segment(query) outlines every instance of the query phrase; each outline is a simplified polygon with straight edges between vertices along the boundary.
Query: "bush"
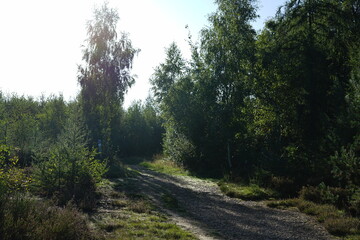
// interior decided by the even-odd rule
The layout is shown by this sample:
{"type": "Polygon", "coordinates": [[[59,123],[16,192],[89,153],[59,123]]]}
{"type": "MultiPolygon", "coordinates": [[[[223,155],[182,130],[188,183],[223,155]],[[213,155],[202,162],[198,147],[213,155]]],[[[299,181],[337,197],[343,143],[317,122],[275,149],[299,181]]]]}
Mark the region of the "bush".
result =
{"type": "Polygon", "coordinates": [[[353,191],[349,189],[345,189],[336,187],[331,187],[327,186],[323,183],[322,183],[317,186],[311,186],[303,187],[301,191],[300,192],[300,198],[321,204],[330,204],[334,205],[339,208],[346,209],[348,209],[349,205],[349,201],[351,198],[353,191]]]}
{"type": "Polygon", "coordinates": [[[86,146],[86,136],[85,131],[81,124],[81,120],[75,112],[66,124],[64,132],[60,135],[56,144],[42,154],[38,153],[36,159],[37,162],[34,168],[34,186],[37,192],[48,197],[55,197],[59,204],[64,205],[70,200],[74,200],[77,205],[84,209],[91,209],[95,207],[96,199],[96,184],[100,182],[102,177],[106,171],[106,165],[105,163],[95,159],[97,152],[94,150],[89,150],[86,146]]]}
{"type": "Polygon", "coordinates": [[[360,217],[360,190],[357,190],[352,196],[350,202],[349,210],[352,215],[355,216],[360,217]]]}
{"type": "Polygon", "coordinates": [[[11,152],[11,148],[5,145],[0,145],[0,195],[8,194],[15,191],[23,191],[27,189],[31,178],[26,175],[25,170],[18,167],[19,158],[11,152]]]}
{"type": "Polygon", "coordinates": [[[34,170],[34,186],[36,191],[40,194],[49,197],[55,197],[59,204],[64,205],[70,200],[74,200],[78,205],[84,209],[91,209],[95,204],[95,196],[96,184],[101,181],[101,176],[105,173],[106,169],[105,164],[102,163],[94,158],[96,153],[85,148],[79,149],[75,155],[68,152],[67,146],[63,146],[50,149],[48,158],[35,165],[34,170]]]}
{"type": "Polygon", "coordinates": [[[327,186],[323,183],[322,183],[317,186],[318,187],[311,186],[303,187],[300,192],[300,198],[321,204],[333,204],[335,205],[338,201],[339,196],[335,194],[334,193],[331,188],[327,186]]]}
{"type": "Polygon", "coordinates": [[[294,181],[291,179],[287,177],[281,177],[273,176],[272,178],[271,176],[269,187],[273,189],[278,192],[281,196],[286,197],[290,197],[294,196],[297,192],[297,188],[298,187],[294,186],[294,181]]]}
{"type": "Polygon", "coordinates": [[[355,234],[360,234],[360,221],[359,219],[351,218],[330,218],[326,220],[325,220],[324,224],[326,229],[332,234],[337,236],[341,236],[355,234]]]}
{"type": "Polygon", "coordinates": [[[116,158],[111,161],[108,162],[108,168],[106,174],[105,172],[105,177],[110,179],[113,178],[119,178],[126,177],[128,173],[128,171],[125,166],[121,161],[120,159],[116,158]]]}
{"type": "Polygon", "coordinates": [[[195,147],[191,142],[185,135],[177,133],[176,130],[170,128],[166,131],[165,135],[163,147],[164,147],[164,151],[165,155],[170,157],[170,159],[180,166],[184,166],[192,168],[194,168],[196,164],[195,155],[196,157],[195,148],[195,147]]]}
{"type": "Polygon", "coordinates": [[[333,166],[332,173],[340,186],[344,187],[351,186],[360,186],[360,160],[356,153],[356,151],[352,148],[358,148],[354,142],[354,145],[347,148],[343,147],[340,152],[336,152],[334,156],[331,157],[331,161],[333,166]]]}
{"type": "Polygon", "coordinates": [[[356,218],[349,217],[342,211],[341,211],[332,205],[324,204],[318,204],[301,199],[288,199],[286,200],[276,201],[272,201],[267,204],[270,207],[282,209],[293,208],[297,208],[301,212],[310,215],[314,216],[319,222],[324,224],[325,228],[332,234],[338,236],[350,236],[346,239],[353,239],[350,235],[359,236],[360,232],[360,220],[356,218]]]}
{"type": "Polygon", "coordinates": [[[62,240],[95,239],[87,226],[85,220],[77,210],[70,204],[63,208],[55,207],[52,203],[45,201],[40,201],[32,199],[23,195],[18,194],[12,196],[12,198],[0,206],[0,239],[5,240],[15,240],[19,239],[30,240],[48,240],[46,239],[62,240]]]}

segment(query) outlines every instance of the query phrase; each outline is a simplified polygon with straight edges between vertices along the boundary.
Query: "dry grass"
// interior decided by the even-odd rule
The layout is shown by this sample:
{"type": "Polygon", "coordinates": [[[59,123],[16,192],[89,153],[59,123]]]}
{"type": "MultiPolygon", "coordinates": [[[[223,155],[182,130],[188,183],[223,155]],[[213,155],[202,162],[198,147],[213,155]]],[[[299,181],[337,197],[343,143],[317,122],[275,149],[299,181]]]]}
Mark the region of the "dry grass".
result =
{"type": "Polygon", "coordinates": [[[96,234],[90,230],[82,213],[79,212],[76,208],[71,205],[62,208],[56,206],[51,202],[43,200],[39,201],[25,196],[17,196],[7,200],[6,202],[0,203],[0,239],[4,240],[23,239],[33,240],[52,239],[67,239],[71,240],[86,239],[96,239],[96,234]]]}
{"type": "Polygon", "coordinates": [[[268,202],[267,205],[272,208],[289,209],[296,209],[302,212],[315,217],[321,223],[322,223],[329,232],[330,233],[336,236],[341,236],[346,238],[344,239],[360,239],[360,219],[347,216],[344,212],[339,210],[332,205],[322,204],[318,204],[308,201],[301,199],[286,199],[288,200],[272,201],[268,202]]]}

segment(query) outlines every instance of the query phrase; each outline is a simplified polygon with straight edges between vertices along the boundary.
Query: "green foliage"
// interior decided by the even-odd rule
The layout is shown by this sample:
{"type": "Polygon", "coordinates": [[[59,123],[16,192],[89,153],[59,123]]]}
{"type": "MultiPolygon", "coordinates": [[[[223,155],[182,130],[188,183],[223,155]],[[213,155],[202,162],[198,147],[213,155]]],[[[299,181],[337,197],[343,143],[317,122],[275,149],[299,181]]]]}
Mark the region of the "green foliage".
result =
{"type": "Polygon", "coordinates": [[[358,189],[357,189],[352,196],[350,200],[350,204],[349,209],[350,213],[354,216],[360,217],[360,190],[358,189]]]}
{"type": "Polygon", "coordinates": [[[108,164],[108,168],[107,171],[104,176],[108,178],[122,178],[127,176],[127,170],[124,164],[122,164],[122,162],[118,160],[119,161],[114,160],[116,161],[112,161],[108,164]]]}
{"type": "Polygon", "coordinates": [[[178,48],[173,44],[167,49],[165,61],[156,69],[151,81],[153,85],[153,91],[159,102],[162,116],[165,120],[164,152],[173,160],[193,170],[207,174],[222,174],[224,170],[229,168],[236,157],[240,156],[246,147],[235,136],[242,136],[245,132],[241,110],[243,99],[249,92],[249,85],[251,77],[246,73],[252,69],[254,57],[255,32],[249,23],[256,17],[253,1],[217,1],[219,7],[217,12],[209,17],[210,27],[203,30],[201,36],[201,44],[198,46],[189,41],[192,48],[193,59],[188,63],[183,59],[178,48]]]}
{"type": "Polygon", "coordinates": [[[177,131],[172,128],[168,128],[165,135],[164,140],[163,147],[164,145],[164,152],[166,155],[171,157],[171,161],[172,159],[176,164],[181,165],[188,166],[188,167],[193,165],[193,162],[196,155],[195,154],[195,146],[182,134],[178,134],[175,132],[177,131]]]}
{"type": "Polygon", "coordinates": [[[150,169],[156,171],[167,174],[174,175],[180,175],[189,176],[191,175],[188,170],[185,169],[177,164],[173,161],[165,158],[159,155],[154,157],[153,161],[145,161],[140,163],[140,165],[150,169]]]}
{"type": "Polygon", "coordinates": [[[222,181],[221,180],[218,184],[220,188],[223,193],[230,197],[243,199],[244,200],[264,200],[278,197],[278,193],[272,190],[263,188],[255,184],[245,185],[233,183],[222,181]]]}
{"type": "Polygon", "coordinates": [[[101,177],[106,173],[106,164],[100,161],[95,159],[97,154],[95,150],[89,150],[86,146],[86,133],[83,127],[83,123],[81,120],[81,113],[78,108],[74,108],[72,113],[66,124],[62,133],[58,138],[58,142],[45,152],[38,154],[34,171],[35,186],[40,193],[50,197],[53,196],[59,201],[59,204],[64,204],[72,199],[82,208],[91,208],[95,206],[95,196],[96,184],[101,181],[101,177]]]}
{"type": "MultiPolygon", "coordinates": [[[[87,25],[88,38],[83,53],[84,64],[79,67],[79,78],[81,92],[77,101],[66,103],[61,95],[35,101],[32,97],[5,96],[0,91],[0,207],[19,190],[26,190],[30,180],[22,167],[28,167],[35,163],[34,171],[35,185],[41,194],[55,196],[62,205],[72,199],[83,208],[94,207],[96,185],[106,170],[105,163],[96,159],[109,157],[109,177],[126,176],[128,173],[115,157],[148,156],[161,152],[161,136],[165,155],[170,161],[156,161],[142,165],[164,172],[187,174],[184,167],[194,172],[213,176],[228,175],[230,179],[239,178],[254,185],[243,187],[221,182],[221,188],[230,195],[250,199],[264,199],[274,195],[259,186],[274,188],[284,196],[292,196],[304,185],[299,195],[303,198],[285,203],[317,217],[335,234],[358,234],[358,221],[338,215],[333,207],[326,206],[320,207],[303,199],[319,203],[334,204],[355,216],[359,216],[360,142],[360,20],[358,0],[288,0],[260,33],[256,33],[250,24],[256,17],[256,5],[254,0],[217,0],[218,9],[209,17],[209,25],[202,30],[199,44],[195,44],[189,39],[192,55],[189,61],[184,59],[179,48],[173,43],[166,50],[166,58],[155,70],[151,80],[155,100],[149,99],[146,103],[136,102],[126,110],[121,109],[125,91],[135,82],[131,72],[134,57],[138,53],[125,33],[117,37],[116,29],[119,18],[117,12],[106,4],[94,11],[94,17],[87,25]],[[82,110],[77,108],[80,103],[82,110]]],[[[147,207],[140,202],[134,209],[141,212],[147,207]]],[[[145,236],[141,225],[136,236],[145,236]]]]}
{"type": "Polygon", "coordinates": [[[126,156],[151,156],[160,152],[161,150],[161,143],[163,131],[162,122],[154,106],[153,105],[154,103],[149,97],[144,104],[140,102],[135,102],[124,112],[121,125],[122,131],[122,138],[120,147],[119,151],[121,155],[126,156]]]}
{"type": "Polygon", "coordinates": [[[1,143],[15,148],[18,153],[19,161],[20,165],[30,165],[32,150],[38,142],[38,137],[39,133],[38,124],[36,116],[40,109],[37,102],[32,98],[19,97],[15,95],[0,97],[0,113],[1,111],[0,120],[1,131],[0,134],[0,141],[1,143]]]}
{"type": "Polygon", "coordinates": [[[302,198],[305,200],[312,201],[316,203],[323,204],[332,204],[340,208],[345,208],[348,203],[349,199],[352,195],[352,191],[346,189],[330,187],[325,185],[324,183],[321,183],[316,187],[311,186],[305,187],[304,186],[300,192],[300,198],[302,198]]]}
{"type": "Polygon", "coordinates": [[[124,32],[118,40],[116,31],[119,18],[117,11],[111,8],[105,3],[102,7],[94,10],[94,19],[88,22],[87,29],[88,38],[87,41],[87,46],[83,51],[83,59],[85,63],[79,67],[79,72],[78,81],[81,87],[81,101],[84,111],[85,121],[91,133],[91,146],[97,146],[99,140],[102,142],[102,154],[109,157],[114,155],[118,147],[117,145],[118,141],[121,112],[120,104],[123,100],[124,94],[128,88],[134,83],[134,78],[130,73],[132,66],[133,60],[138,50],[134,49],[128,36],[124,32]]]}
{"type": "Polygon", "coordinates": [[[39,124],[39,129],[42,129],[41,138],[53,144],[57,139],[58,135],[62,132],[65,125],[68,114],[68,107],[64,100],[62,95],[58,96],[51,96],[46,99],[41,99],[40,104],[39,102],[41,111],[37,116],[39,124]]]}
{"type": "Polygon", "coordinates": [[[0,198],[0,202],[4,200],[8,195],[20,191],[26,191],[28,188],[30,181],[31,183],[31,178],[26,174],[25,170],[20,168],[18,162],[18,156],[14,155],[13,151],[8,146],[4,145],[0,145],[0,198]]]}
{"type": "MultiPolygon", "coordinates": [[[[249,0],[217,0],[218,9],[209,18],[209,27],[202,29],[199,45],[189,40],[193,58],[189,61],[184,60],[178,47],[173,43],[166,51],[166,59],[156,69],[151,80],[166,132],[163,139],[164,153],[172,160],[198,173],[202,171],[213,176],[231,173],[232,177],[239,177],[247,181],[256,178],[259,185],[277,188],[285,196],[293,196],[304,185],[316,186],[322,182],[332,190],[339,186],[350,194],[332,193],[326,197],[321,195],[322,201],[348,206],[351,195],[359,186],[359,123],[359,62],[359,20],[358,1],[289,0],[266,25],[262,32],[256,33],[249,24],[256,18],[256,4],[249,0]]],[[[322,194],[327,192],[324,187],[322,194]]]]}
{"type": "Polygon", "coordinates": [[[347,148],[342,147],[340,152],[336,152],[334,156],[331,157],[331,161],[333,165],[332,173],[339,184],[343,187],[349,187],[360,186],[360,159],[352,148],[345,149],[347,148]]]}
{"type": "Polygon", "coordinates": [[[154,94],[158,102],[160,102],[164,99],[171,89],[174,84],[179,81],[181,77],[185,75],[185,62],[181,54],[181,52],[177,45],[173,42],[166,50],[167,58],[166,56],[165,62],[161,64],[156,68],[152,78],[151,77],[151,81],[153,88],[154,94]]]}

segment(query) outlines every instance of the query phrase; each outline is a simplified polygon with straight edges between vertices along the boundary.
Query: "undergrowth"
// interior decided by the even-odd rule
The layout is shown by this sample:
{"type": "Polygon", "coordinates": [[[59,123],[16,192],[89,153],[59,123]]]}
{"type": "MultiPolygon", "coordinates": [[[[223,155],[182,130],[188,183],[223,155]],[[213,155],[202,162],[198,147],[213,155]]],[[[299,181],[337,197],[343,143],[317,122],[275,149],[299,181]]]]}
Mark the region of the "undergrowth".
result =
{"type": "Polygon", "coordinates": [[[121,161],[117,159],[117,160],[114,161],[114,160],[108,163],[108,168],[106,174],[105,172],[105,177],[109,179],[131,177],[137,174],[136,173],[134,170],[130,169],[123,163],[125,161],[121,161]]]}
{"type": "Polygon", "coordinates": [[[318,222],[322,223],[329,233],[338,236],[344,237],[344,239],[360,239],[360,221],[358,218],[350,217],[343,211],[339,210],[335,206],[328,204],[318,204],[298,198],[294,199],[290,199],[275,201],[271,201],[267,203],[268,207],[283,209],[294,209],[306,214],[313,216],[317,219],[318,222]]]}
{"type": "Polygon", "coordinates": [[[218,184],[220,188],[223,193],[230,197],[238,198],[244,200],[262,200],[276,198],[278,197],[278,194],[274,191],[270,189],[263,188],[257,185],[253,184],[247,185],[243,185],[235,183],[231,183],[224,181],[219,181],[218,184]]]}
{"type": "MultiPolygon", "coordinates": [[[[206,179],[209,180],[218,182],[219,187],[223,193],[230,197],[239,198],[245,200],[262,200],[276,198],[279,196],[277,192],[273,190],[260,187],[256,184],[244,185],[235,183],[231,183],[224,180],[206,179]]],[[[152,161],[145,161],[140,163],[140,165],[145,167],[151,170],[171,175],[189,176],[193,176],[189,171],[178,165],[174,162],[162,157],[162,158],[159,157],[152,161]]]]}
{"type": "MultiPolygon", "coordinates": [[[[106,183],[101,186],[100,189],[106,202],[107,211],[103,212],[96,212],[91,215],[90,219],[95,227],[105,239],[120,239],[124,240],[137,239],[147,239],[192,240],[197,238],[192,234],[182,229],[172,222],[164,215],[157,211],[157,209],[147,197],[141,194],[136,185],[129,179],[106,180],[106,183]]],[[[163,201],[175,207],[178,206],[176,200],[164,196],[163,201]]]]}
{"type": "Polygon", "coordinates": [[[65,239],[63,240],[97,239],[96,234],[89,229],[83,215],[71,204],[69,204],[64,207],[58,207],[48,201],[33,199],[27,196],[17,195],[0,204],[0,239],[5,240],[14,240],[18,239],[35,240],[45,240],[49,239],[60,240],[65,239]]]}
{"type": "Polygon", "coordinates": [[[152,161],[144,161],[140,163],[140,165],[149,169],[155,171],[171,175],[191,176],[190,172],[182,167],[176,164],[176,163],[165,158],[156,158],[152,161]]]}

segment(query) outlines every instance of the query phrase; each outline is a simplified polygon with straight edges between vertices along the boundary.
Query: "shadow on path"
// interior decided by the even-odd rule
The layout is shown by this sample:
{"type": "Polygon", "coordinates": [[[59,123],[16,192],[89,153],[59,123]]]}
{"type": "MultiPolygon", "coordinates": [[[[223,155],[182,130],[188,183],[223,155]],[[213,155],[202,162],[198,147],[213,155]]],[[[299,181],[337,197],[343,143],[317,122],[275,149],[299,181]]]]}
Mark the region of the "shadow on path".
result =
{"type": "Polygon", "coordinates": [[[256,240],[267,239],[281,240],[290,239],[314,239],[318,240],[333,239],[324,229],[311,218],[300,213],[283,210],[272,209],[267,207],[262,203],[232,199],[222,194],[216,184],[207,181],[189,177],[177,176],[171,176],[146,169],[140,166],[130,166],[135,170],[140,171],[139,175],[129,179],[131,181],[145,194],[153,200],[156,205],[162,206],[165,212],[169,214],[174,221],[198,235],[200,239],[252,239],[256,240]],[[162,199],[163,194],[171,194],[177,199],[179,206],[186,212],[180,212],[165,208],[162,199]]]}

